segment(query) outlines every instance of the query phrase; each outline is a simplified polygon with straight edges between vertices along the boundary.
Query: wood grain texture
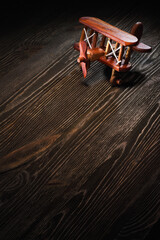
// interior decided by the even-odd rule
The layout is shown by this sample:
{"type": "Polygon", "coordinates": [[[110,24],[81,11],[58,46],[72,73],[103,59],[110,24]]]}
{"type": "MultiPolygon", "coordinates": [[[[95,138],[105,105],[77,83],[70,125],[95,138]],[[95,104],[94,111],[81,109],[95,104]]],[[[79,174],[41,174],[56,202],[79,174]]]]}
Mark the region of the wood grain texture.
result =
{"type": "Polygon", "coordinates": [[[1,239],[10,240],[45,240],[91,240],[143,240],[154,239],[154,234],[159,228],[160,208],[160,164],[159,160],[160,150],[160,110],[159,99],[160,85],[159,81],[160,71],[160,56],[159,25],[156,16],[149,17],[146,12],[135,5],[120,11],[119,6],[107,10],[102,8],[89,10],[92,16],[97,11],[97,17],[108,16],[103,19],[124,30],[129,32],[133,24],[138,21],[142,21],[144,25],[143,41],[152,47],[152,52],[147,54],[133,53],[132,58],[133,70],[123,75],[125,84],[120,87],[112,87],[108,81],[110,74],[109,68],[98,62],[92,63],[84,85],[82,74],[76,61],[79,53],[73,49],[74,42],[79,40],[81,33],[81,27],[78,21],[79,17],[87,14],[79,10],[60,15],[55,19],[50,17],[43,19],[42,17],[36,21],[31,21],[23,27],[0,37],[0,42],[4,48],[1,48],[0,73],[1,100],[0,105],[0,148],[1,152],[0,165],[0,232],[1,239]]]}

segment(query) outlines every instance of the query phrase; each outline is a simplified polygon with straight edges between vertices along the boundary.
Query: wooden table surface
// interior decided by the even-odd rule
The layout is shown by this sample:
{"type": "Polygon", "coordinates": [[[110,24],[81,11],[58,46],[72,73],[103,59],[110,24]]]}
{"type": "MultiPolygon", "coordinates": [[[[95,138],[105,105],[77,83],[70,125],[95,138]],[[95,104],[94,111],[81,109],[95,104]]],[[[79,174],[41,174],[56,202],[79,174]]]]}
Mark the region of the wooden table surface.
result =
{"type": "Polygon", "coordinates": [[[159,18],[154,12],[134,4],[129,4],[127,8],[116,6],[103,7],[99,4],[94,8],[58,8],[53,13],[50,7],[22,14],[18,21],[10,16],[9,22],[4,17],[4,27],[0,39],[0,87],[1,91],[0,112],[0,146],[1,150],[0,171],[0,239],[5,240],[93,240],[120,240],[159,239],[152,237],[159,227],[160,209],[160,146],[159,142],[160,130],[159,126],[160,118],[159,92],[160,88],[160,31],[159,18]],[[132,59],[133,68],[130,72],[124,74],[124,78],[127,83],[120,87],[112,87],[108,81],[110,72],[106,66],[98,62],[92,63],[84,84],[83,75],[77,63],[78,52],[73,49],[74,42],[78,41],[81,33],[82,26],[78,21],[79,17],[88,15],[99,18],[125,31],[129,32],[133,24],[138,21],[142,21],[144,25],[144,32],[141,40],[153,48],[152,52],[148,54],[134,53],[132,59]]]}

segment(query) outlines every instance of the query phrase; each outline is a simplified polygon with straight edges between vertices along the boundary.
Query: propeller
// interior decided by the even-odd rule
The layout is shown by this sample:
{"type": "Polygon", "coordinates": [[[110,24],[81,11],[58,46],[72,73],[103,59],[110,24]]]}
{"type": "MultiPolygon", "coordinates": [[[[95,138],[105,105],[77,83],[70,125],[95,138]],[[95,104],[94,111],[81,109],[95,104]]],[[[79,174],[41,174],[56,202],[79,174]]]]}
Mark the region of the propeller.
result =
{"type": "Polygon", "coordinates": [[[79,58],[77,60],[78,63],[80,63],[80,67],[81,66],[84,77],[85,79],[87,75],[87,70],[89,66],[90,61],[89,60],[87,56],[87,43],[84,41],[80,41],[79,43],[79,47],[80,53],[79,58]]]}

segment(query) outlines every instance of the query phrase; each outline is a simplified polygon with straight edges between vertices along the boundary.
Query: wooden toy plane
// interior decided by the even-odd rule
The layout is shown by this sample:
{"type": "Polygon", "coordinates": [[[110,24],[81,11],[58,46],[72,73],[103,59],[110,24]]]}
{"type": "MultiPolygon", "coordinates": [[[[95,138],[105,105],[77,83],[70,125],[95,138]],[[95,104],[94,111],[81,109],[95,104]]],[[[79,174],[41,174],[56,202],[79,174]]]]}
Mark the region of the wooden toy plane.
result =
{"type": "Polygon", "coordinates": [[[112,68],[112,72],[111,76],[110,81],[113,85],[119,85],[123,82],[119,77],[119,72],[128,72],[131,68],[130,58],[133,51],[137,51],[139,52],[146,53],[151,51],[151,47],[141,42],[140,41],[143,31],[143,25],[141,22],[137,22],[132,28],[130,33],[121,30],[97,18],[91,17],[81,17],[78,21],[84,25],[81,35],[79,43],[74,43],[74,48],[81,52],[77,60],[81,67],[85,79],[87,75],[87,71],[90,66],[90,62],[97,60],[103,63],[112,68]],[[101,35],[101,39],[98,41],[99,34],[101,35]]]}

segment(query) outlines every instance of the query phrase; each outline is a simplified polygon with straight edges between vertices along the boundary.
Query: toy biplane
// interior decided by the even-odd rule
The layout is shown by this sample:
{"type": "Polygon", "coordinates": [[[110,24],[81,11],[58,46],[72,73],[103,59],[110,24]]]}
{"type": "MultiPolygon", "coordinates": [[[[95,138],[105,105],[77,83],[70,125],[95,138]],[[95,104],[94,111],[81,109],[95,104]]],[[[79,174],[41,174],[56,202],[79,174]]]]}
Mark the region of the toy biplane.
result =
{"type": "Polygon", "coordinates": [[[140,41],[143,31],[143,26],[141,22],[137,22],[132,28],[130,33],[121,30],[97,18],[91,17],[81,17],[79,20],[80,23],[84,25],[81,35],[79,43],[74,43],[74,48],[81,52],[77,60],[81,67],[85,79],[87,75],[87,71],[90,66],[90,62],[97,60],[103,63],[112,68],[112,73],[110,78],[110,82],[114,85],[121,85],[122,81],[119,76],[118,72],[128,72],[131,68],[130,58],[133,51],[137,51],[142,53],[146,53],[151,51],[151,47],[141,42],[140,41]],[[99,40],[99,34],[102,35],[99,40]]]}

